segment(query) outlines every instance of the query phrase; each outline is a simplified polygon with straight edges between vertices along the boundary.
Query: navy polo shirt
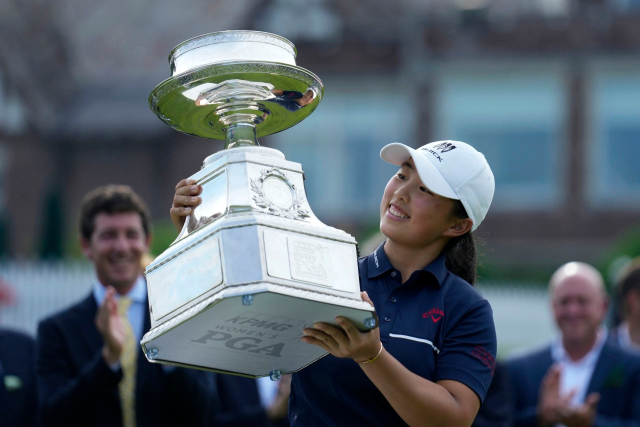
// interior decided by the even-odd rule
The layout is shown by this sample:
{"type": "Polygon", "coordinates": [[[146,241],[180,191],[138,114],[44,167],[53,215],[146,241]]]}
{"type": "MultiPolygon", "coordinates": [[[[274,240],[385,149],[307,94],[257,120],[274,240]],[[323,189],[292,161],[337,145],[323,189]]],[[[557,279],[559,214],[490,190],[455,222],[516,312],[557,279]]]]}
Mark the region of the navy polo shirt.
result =
{"type": "MultiPolygon", "coordinates": [[[[361,289],[367,292],[374,304],[379,320],[381,340],[386,350],[410,371],[430,381],[454,380],[469,386],[483,401],[493,376],[497,346],[492,310],[487,300],[470,284],[447,270],[443,254],[422,270],[417,271],[403,284],[399,271],[392,266],[383,249],[384,242],[373,254],[359,259],[359,270],[361,289]]],[[[355,426],[359,425],[388,426],[406,425],[380,392],[364,373],[355,361],[329,355],[293,375],[289,409],[289,419],[292,426],[355,426]]]]}

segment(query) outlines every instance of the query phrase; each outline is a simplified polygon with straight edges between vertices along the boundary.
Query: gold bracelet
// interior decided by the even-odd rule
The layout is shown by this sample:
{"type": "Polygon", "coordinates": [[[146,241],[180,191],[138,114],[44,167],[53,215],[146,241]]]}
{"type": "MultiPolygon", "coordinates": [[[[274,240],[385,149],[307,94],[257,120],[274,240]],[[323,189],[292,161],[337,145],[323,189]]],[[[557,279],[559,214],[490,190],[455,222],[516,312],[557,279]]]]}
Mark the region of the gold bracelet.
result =
{"type": "Polygon", "coordinates": [[[377,355],[374,357],[365,361],[359,362],[356,363],[360,364],[368,364],[372,363],[377,360],[381,353],[382,353],[383,347],[382,343],[379,344],[381,344],[380,349],[377,355]]]}

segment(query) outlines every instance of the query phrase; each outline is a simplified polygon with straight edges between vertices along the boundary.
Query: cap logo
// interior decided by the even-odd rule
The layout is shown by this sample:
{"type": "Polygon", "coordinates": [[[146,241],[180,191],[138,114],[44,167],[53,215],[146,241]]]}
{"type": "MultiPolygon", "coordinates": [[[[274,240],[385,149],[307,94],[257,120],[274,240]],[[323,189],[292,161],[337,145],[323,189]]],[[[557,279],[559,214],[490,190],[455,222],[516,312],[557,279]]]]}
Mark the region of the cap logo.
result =
{"type": "Polygon", "coordinates": [[[428,152],[432,154],[439,162],[443,162],[443,158],[439,155],[456,149],[456,146],[449,142],[444,142],[434,145],[433,148],[438,151],[435,151],[428,147],[424,147],[420,148],[420,150],[428,152]]]}
{"type": "Polygon", "coordinates": [[[431,149],[426,147],[423,147],[419,149],[430,153],[440,162],[443,160],[437,152],[432,150],[431,149]]]}
{"type": "Polygon", "coordinates": [[[439,153],[444,153],[456,149],[456,146],[449,142],[444,142],[436,145],[433,147],[437,150],[441,152],[439,153]]]}

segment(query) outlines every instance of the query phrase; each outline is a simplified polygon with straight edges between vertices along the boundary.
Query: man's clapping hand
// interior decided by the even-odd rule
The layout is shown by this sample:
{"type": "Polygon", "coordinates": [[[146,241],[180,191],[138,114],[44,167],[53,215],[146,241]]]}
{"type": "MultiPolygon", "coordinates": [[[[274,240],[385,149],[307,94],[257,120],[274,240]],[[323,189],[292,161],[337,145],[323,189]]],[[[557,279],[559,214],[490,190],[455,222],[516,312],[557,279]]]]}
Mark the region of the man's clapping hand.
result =
{"type": "Polygon", "coordinates": [[[596,411],[600,396],[598,393],[591,393],[586,398],[584,404],[568,408],[561,418],[561,423],[568,427],[590,427],[594,425],[596,417],[596,411]]]}
{"type": "Polygon", "coordinates": [[[587,396],[584,404],[576,406],[572,406],[571,402],[575,394],[575,390],[565,395],[560,395],[560,382],[561,370],[559,366],[553,365],[549,370],[543,379],[541,386],[538,408],[538,418],[540,427],[549,427],[558,424],[562,424],[568,427],[592,427],[595,421],[596,411],[600,396],[598,393],[592,393],[587,396]]]}
{"type": "Polygon", "coordinates": [[[104,301],[99,308],[95,320],[95,324],[97,329],[102,337],[104,345],[102,351],[103,358],[108,365],[114,365],[119,361],[125,344],[125,331],[123,322],[118,313],[117,303],[115,297],[115,289],[110,286],[107,289],[104,301]]]}

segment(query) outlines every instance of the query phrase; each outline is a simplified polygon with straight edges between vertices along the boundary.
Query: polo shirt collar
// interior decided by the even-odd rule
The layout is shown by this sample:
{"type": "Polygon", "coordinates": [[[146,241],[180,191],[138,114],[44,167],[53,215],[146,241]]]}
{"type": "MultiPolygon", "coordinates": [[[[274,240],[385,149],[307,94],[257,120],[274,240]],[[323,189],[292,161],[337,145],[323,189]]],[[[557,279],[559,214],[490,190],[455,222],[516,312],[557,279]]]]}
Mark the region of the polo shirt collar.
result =
{"type": "Polygon", "coordinates": [[[385,242],[382,242],[374,252],[368,256],[368,278],[370,279],[381,275],[394,268],[390,262],[384,250],[384,246],[385,242]]]}
{"type": "MultiPolygon", "coordinates": [[[[385,241],[372,253],[368,257],[368,278],[371,279],[379,276],[389,271],[394,269],[384,250],[385,241]]],[[[422,271],[432,274],[435,278],[440,288],[447,276],[446,257],[442,252],[436,259],[422,269],[422,271]]]]}

